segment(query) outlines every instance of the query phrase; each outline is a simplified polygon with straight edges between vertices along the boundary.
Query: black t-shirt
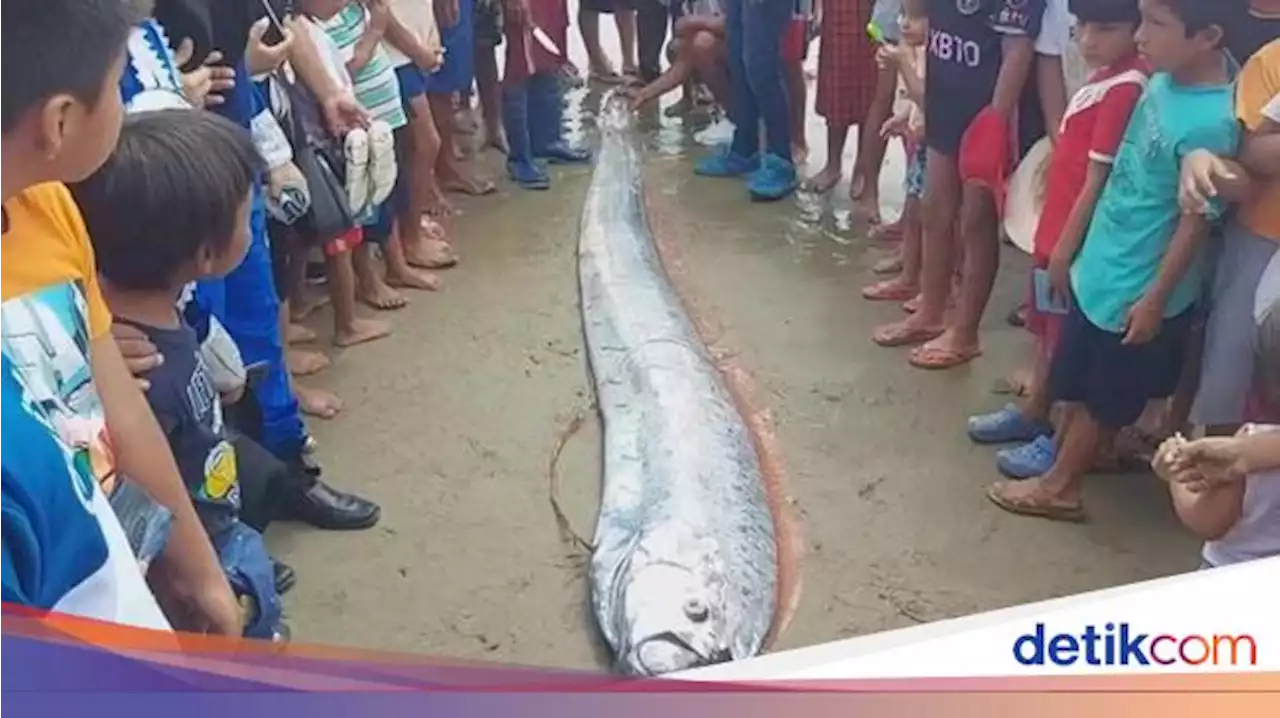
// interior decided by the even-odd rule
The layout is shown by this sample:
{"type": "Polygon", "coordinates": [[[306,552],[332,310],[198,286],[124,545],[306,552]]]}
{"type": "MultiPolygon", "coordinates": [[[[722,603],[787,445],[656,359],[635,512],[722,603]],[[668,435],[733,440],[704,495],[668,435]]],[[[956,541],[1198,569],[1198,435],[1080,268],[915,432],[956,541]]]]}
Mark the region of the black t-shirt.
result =
{"type": "MultiPolygon", "coordinates": [[[[930,147],[948,154],[955,154],[965,130],[982,108],[990,104],[1002,62],[1002,44],[1005,36],[1020,35],[1035,40],[1039,35],[1047,0],[928,0],[929,32],[926,80],[926,126],[930,147]]],[[[1020,106],[1022,133],[1035,126],[1030,120],[1041,115],[1033,79],[1029,79],[1020,106]]]]}
{"type": "Polygon", "coordinates": [[[234,449],[224,433],[219,394],[213,384],[210,373],[202,358],[194,330],[185,325],[175,329],[159,328],[118,319],[144,332],[165,359],[164,363],[149,372],[146,377],[150,385],[146,397],[169,443],[182,476],[205,528],[215,539],[235,521],[240,509],[240,493],[234,449]]]}
{"type": "Polygon", "coordinates": [[[1261,15],[1251,11],[1240,13],[1238,21],[1227,30],[1226,42],[1229,50],[1241,65],[1265,45],[1280,36],[1280,15],[1261,15]]]}

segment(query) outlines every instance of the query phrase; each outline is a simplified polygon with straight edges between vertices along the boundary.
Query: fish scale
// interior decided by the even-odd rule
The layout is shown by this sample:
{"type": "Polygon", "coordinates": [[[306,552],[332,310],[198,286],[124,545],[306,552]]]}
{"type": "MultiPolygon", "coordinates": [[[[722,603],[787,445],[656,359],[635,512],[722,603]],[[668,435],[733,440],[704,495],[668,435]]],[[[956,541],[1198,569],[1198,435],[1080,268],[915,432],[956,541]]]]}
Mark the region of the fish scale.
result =
{"type": "Polygon", "coordinates": [[[777,576],[775,531],[753,438],[666,274],[644,214],[640,156],[626,100],[616,96],[607,101],[600,118],[602,144],[583,211],[579,242],[579,280],[588,356],[604,431],[604,478],[591,567],[592,603],[602,634],[613,651],[617,671],[637,675],[654,675],[753,656],[761,651],[774,617],[777,576]]]}

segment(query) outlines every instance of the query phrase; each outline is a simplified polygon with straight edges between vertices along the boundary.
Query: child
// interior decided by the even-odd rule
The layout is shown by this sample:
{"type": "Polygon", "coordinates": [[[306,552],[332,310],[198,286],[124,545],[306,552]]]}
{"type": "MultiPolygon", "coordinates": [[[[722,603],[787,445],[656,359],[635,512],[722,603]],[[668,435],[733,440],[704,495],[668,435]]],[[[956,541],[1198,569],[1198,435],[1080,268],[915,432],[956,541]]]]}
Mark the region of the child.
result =
{"type": "MultiPolygon", "coordinates": [[[[815,110],[827,122],[827,158],[825,168],[806,182],[806,190],[825,194],[841,180],[843,152],[849,129],[856,124],[864,128],[859,134],[859,150],[850,184],[850,192],[864,218],[878,225],[878,180],[886,142],[877,132],[890,114],[887,106],[882,109],[878,89],[882,74],[887,76],[887,90],[890,100],[896,83],[895,70],[878,71],[874,60],[877,49],[868,35],[868,25],[874,16],[872,1],[848,2],[825,0],[821,5],[820,45],[815,110]]],[[[893,21],[880,30],[887,32],[886,41],[897,42],[898,35],[897,18],[899,12],[893,11],[893,21]]],[[[892,1],[882,0],[875,9],[882,15],[894,10],[892,1]]]]}
{"type": "Polygon", "coordinates": [[[679,87],[684,87],[685,97],[680,101],[691,108],[693,104],[693,79],[706,85],[717,103],[726,108],[731,106],[731,94],[725,39],[725,23],[720,0],[684,0],[683,13],[675,23],[672,43],[668,47],[671,63],[665,73],[642,87],[629,90],[633,109],[638,109],[679,87]]]}
{"type": "Polygon", "coordinates": [[[98,256],[105,294],[116,321],[143,331],[167,359],[147,375],[147,398],[167,438],[193,502],[238,595],[252,599],[253,612],[246,616],[245,636],[271,639],[281,636],[279,596],[275,586],[275,569],[258,532],[239,521],[240,493],[235,452],[223,429],[220,400],[193,330],[183,322],[176,305],[185,287],[199,279],[224,276],[241,263],[248,249],[251,190],[262,163],[247,132],[230,121],[200,110],[162,110],[131,115],[126,121],[114,153],[96,173],[71,188],[98,256]],[[186,208],[175,215],[173,207],[186,208]]]}
{"type": "Polygon", "coordinates": [[[3,93],[0,116],[3,145],[3,303],[0,330],[3,419],[3,599],[43,611],[56,610],[106,621],[160,629],[168,628],[105,496],[125,476],[173,513],[173,529],[161,561],[152,565],[156,588],[182,603],[192,617],[191,627],[227,635],[240,635],[240,612],[154,418],[110,335],[110,316],[100,294],[92,249],[75,205],[62,182],[81,180],[95,171],[108,157],[119,133],[123,109],[117,84],[125,63],[125,44],[133,21],[127,4],[114,0],[10,0],[3,29],[3,93]]]}
{"type": "Polygon", "coordinates": [[[918,310],[907,319],[877,328],[872,338],[882,346],[920,345],[910,354],[910,363],[920,369],[946,369],[964,364],[980,355],[977,327],[991,290],[998,264],[997,203],[1016,134],[1018,149],[1028,148],[1041,133],[1041,110],[1036,93],[1026,91],[1047,0],[961,0],[931,5],[926,140],[928,151],[925,197],[922,295],[918,310]],[[957,245],[963,245],[964,285],[952,328],[948,330],[945,313],[951,291],[957,245]]]}
{"type": "Polygon", "coordinates": [[[497,191],[493,182],[476,178],[455,152],[461,131],[454,110],[454,99],[460,93],[469,92],[474,80],[474,0],[432,0],[444,52],[444,61],[440,69],[424,78],[426,92],[441,140],[442,149],[438,154],[436,171],[443,190],[475,196],[488,195],[497,191]]]}
{"type": "Polygon", "coordinates": [[[535,28],[544,33],[560,34],[568,16],[562,14],[560,0],[507,0],[504,26],[507,34],[503,97],[504,124],[510,148],[507,163],[508,174],[516,184],[526,189],[544,190],[550,187],[550,177],[537,161],[565,164],[588,162],[590,153],[571,146],[563,140],[562,123],[564,106],[561,100],[557,73],[565,58],[544,47],[532,36],[535,28]]]}
{"type": "MultiPolygon", "coordinates": [[[[1046,177],[1045,204],[1033,242],[1035,272],[1048,276],[1056,296],[1065,300],[1069,295],[1069,267],[1078,251],[1094,207],[1111,172],[1113,162],[1131,114],[1147,83],[1146,66],[1138,55],[1135,34],[1141,20],[1137,0],[1072,0],[1070,8],[1077,18],[1077,43],[1086,62],[1096,69],[1086,84],[1075,94],[1064,113],[1046,177]]],[[[1011,404],[993,413],[972,417],[967,425],[970,438],[979,443],[1032,442],[1026,446],[999,453],[998,465],[1002,473],[1016,479],[1042,475],[1052,466],[1054,457],[1049,418],[1051,403],[1048,391],[1049,364],[1055,352],[1062,316],[1032,301],[1027,325],[1036,338],[1033,368],[1026,403],[1021,407],[1011,404]]],[[[1036,296],[1033,277],[1030,296],[1036,296]]]]}
{"type": "Polygon", "coordinates": [[[1082,520],[1081,483],[1099,451],[1119,429],[1137,420],[1148,400],[1171,396],[1182,372],[1203,271],[1201,247],[1211,221],[1222,212],[1217,206],[1203,215],[1183,213],[1178,206],[1177,181],[1180,161],[1193,149],[1206,149],[1223,154],[1233,153],[1240,135],[1233,111],[1233,64],[1223,48],[1224,33],[1234,9],[1219,0],[1140,0],[1142,23],[1137,34],[1138,48],[1156,72],[1136,108],[1069,275],[1074,301],[1064,321],[1049,376],[1050,396],[1066,403],[1054,465],[1040,477],[1020,482],[998,482],[988,490],[988,498],[1005,511],[1057,520],[1082,520]]]}
{"type": "Polygon", "coordinates": [[[726,0],[725,5],[730,74],[733,97],[732,117],[736,126],[733,142],[715,154],[698,162],[695,168],[696,174],[712,177],[747,177],[747,188],[752,199],[759,201],[776,201],[790,195],[796,188],[796,168],[791,159],[791,128],[783,74],[780,66],[781,30],[791,19],[794,10],[789,2],[759,2],[755,0],[726,0]],[[763,121],[765,131],[765,149],[761,153],[758,126],[763,121]]]}
{"type": "MultiPolygon", "coordinates": [[[[1189,419],[1196,426],[1208,428],[1211,433],[1230,433],[1244,421],[1255,349],[1255,335],[1251,321],[1254,301],[1264,270],[1280,246],[1280,135],[1264,127],[1266,106],[1280,93],[1280,39],[1276,39],[1254,54],[1241,70],[1237,83],[1236,111],[1246,133],[1238,161],[1224,160],[1233,176],[1248,178],[1256,191],[1245,197],[1226,180],[1214,189],[1220,198],[1243,201],[1238,214],[1227,226],[1215,272],[1202,357],[1199,385],[1189,419]]],[[[1197,175],[1201,165],[1214,163],[1214,158],[1206,153],[1193,153],[1187,160],[1185,174],[1197,175]]]]}
{"type": "Polygon", "coordinates": [[[922,0],[903,0],[900,20],[900,43],[883,45],[878,52],[877,60],[888,67],[895,68],[900,78],[900,100],[893,115],[880,131],[885,135],[896,134],[906,138],[909,151],[909,165],[904,184],[905,200],[902,223],[904,232],[901,256],[896,259],[901,268],[899,276],[865,287],[862,293],[864,298],[875,301],[907,301],[918,294],[921,252],[921,206],[926,158],[926,148],[924,140],[925,68],[925,46],[929,36],[926,1],[922,0]]]}
{"type": "Polygon", "coordinates": [[[444,228],[432,218],[449,214],[453,210],[441,190],[435,173],[441,141],[425,92],[425,76],[439,68],[444,60],[431,0],[391,0],[391,11],[386,33],[386,51],[394,67],[408,125],[396,132],[396,147],[401,181],[406,184],[392,195],[399,199],[398,226],[407,264],[424,269],[440,269],[456,265],[457,258],[445,236],[444,228]]]}

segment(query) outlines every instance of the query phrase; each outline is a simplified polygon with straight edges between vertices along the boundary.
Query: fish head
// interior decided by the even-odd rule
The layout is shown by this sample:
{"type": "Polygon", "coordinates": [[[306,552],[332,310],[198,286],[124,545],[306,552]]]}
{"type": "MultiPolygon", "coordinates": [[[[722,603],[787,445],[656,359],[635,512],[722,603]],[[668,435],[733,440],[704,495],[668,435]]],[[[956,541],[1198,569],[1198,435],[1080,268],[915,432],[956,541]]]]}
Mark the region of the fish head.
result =
{"type": "Polygon", "coordinates": [[[728,661],[732,658],[728,638],[728,625],[725,604],[712,583],[701,579],[695,572],[686,567],[669,563],[650,563],[638,569],[622,589],[622,649],[618,655],[619,668],[628,674],[652,676],[728,661]]]}

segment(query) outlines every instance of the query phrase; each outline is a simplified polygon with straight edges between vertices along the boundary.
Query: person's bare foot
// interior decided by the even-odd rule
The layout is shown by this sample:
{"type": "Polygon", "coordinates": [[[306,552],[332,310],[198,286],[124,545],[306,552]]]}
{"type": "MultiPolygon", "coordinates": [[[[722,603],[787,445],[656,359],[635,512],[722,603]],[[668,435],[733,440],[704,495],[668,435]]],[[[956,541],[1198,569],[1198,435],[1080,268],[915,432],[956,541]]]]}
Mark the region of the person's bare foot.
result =
{"type": "Polygon", "coordinates": [[[809,149],[806,141],[802,141],[793,142],[792,151],[793,163],[798,166],[806,164],[809,156],[809,149]]]}
{"type": "Polygon", "coordinates": [[[828,192],[840,181],[842,171],[839,166],[828,164],[819,172],[802,183],[801,188],[803,191],[821,194],[828,192]]]}
{"type": "Polygon", "coordinates": [[[431,187],[427,190],[427,196],[423,205],[425,213],[430,217],[437,218],[449,217],[456,214],[456,209],[444,193],[438,183],[433,183],[431,187]]]}
{"type": "Polygon", "coordinates": [[[492,181],[479,179],[472,177],[465,177],[460,175],[446,180],[441,180],[441,188],[446,192],[454,192],[476,197],[492,194],[496,192],[496,186],[492,181]]]}
{"type": "Polygon", "coordinates": [[[339,330],[335,333],[333,341],[336,346],[345,348],[369,342],[389,336],[391,332],[390,324],[379,320],[362,318],[355,318],[350,326],[339,330]]]}
{"type": "MultiPolygon", "coordinates": [[[[961,336],[955,329],[949,329],[940,336],[915,348],[909,356],[909,362],[912,366],[923,369],[944,370],[963,366],[982,354],[978,341],[961,336]]],[[[918,318],[919,314],[910,316],[907,321],[918,318]]]]}
{"type": "Polygon", "coordinates": [[[294,376],[309,376],[322,371],[330,366],[330,361],[327,356],[319,352],[293,349],[287,349],[286,354],[286,362],[290,373],[294,376]]]}
{"type": "Polygon", "coordinates": [[[304,386],[295,382],[293,386],[294,393],[298,401],[300,410],[307,415],[323,419],[332,419],[343,409],[343,401],[335,394],[326,390],[304,386]]]}
{"type": "Polygon", "coordinates": [[[447,233],[445,227],[433,217],[429,215],[424,215],[420,222],[421,237],[422,235],[425,239],[447,241],[447,233]]]}
{"type": "Polygon", "coordinates": [[[323,293],[301,297],[303,298],[291,300],[290,305],[290,322],[299,323],[303,321],[314,312],[330,304],[331,299],[328,293],[323,293]]]}
{"type": "Polygon", "coordinates": [[[409,266],[397,268],[388,266],[386,282],[390,287],[430,291],[435,291],[439,289],[441,283],[438,275],[409,266]]]}
{"type": "Polygon", "coordinates": [[[285,337],[287,344],[302,344],[311,342],[316,340],[317,336],[316,332],[304,325],[292,322],[289,322],[286,327],[285,337]]]}
{"type": "Polygon", "coordinates": [[[902,239],[904,232],[903,222],[900,219],[888,224],[877,224],[872,226],[868,232],[868,238],[877,241],[898,241],[902,239]]]}
{"type": "Polygon", "coordinates": [[[871,225],[880,225],[882,221],[880,213],[878,192],[868,190],[857,196],[852,198],[854,206],[853,211],[856,216],[871,225]]]}
{"type": "Polygon", "coordinates": [[[380,278],[376,281],[367,282],[360,282],[356,293],[357,299],[375,309],[383,311],[397,310],[405,307],[408,303],[407,297],[393,289],[386,280],[380,278]]]}
{"type": "Polygon", "coordinates": [[[405,248],[407,262],[410,266],[429,270],[450,268],[458,264],[458,259],[449,242],[439,239],[423,238],[418,242],[405,248]]]}

